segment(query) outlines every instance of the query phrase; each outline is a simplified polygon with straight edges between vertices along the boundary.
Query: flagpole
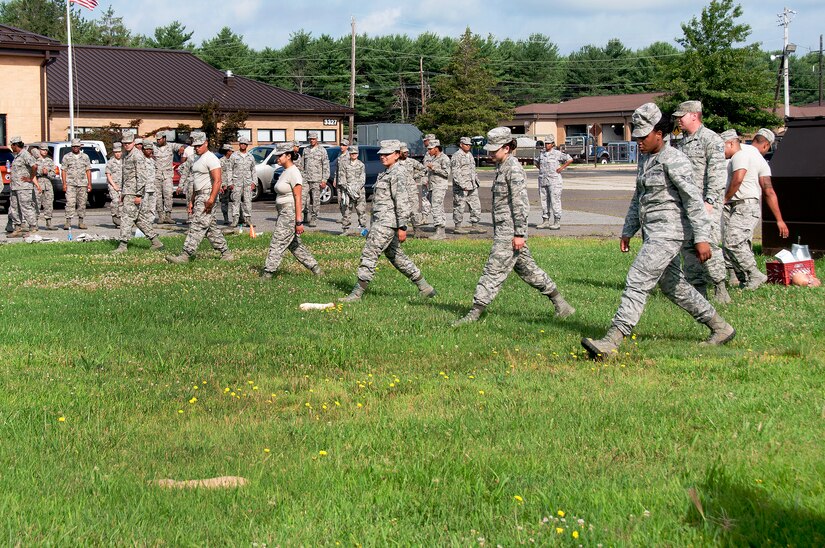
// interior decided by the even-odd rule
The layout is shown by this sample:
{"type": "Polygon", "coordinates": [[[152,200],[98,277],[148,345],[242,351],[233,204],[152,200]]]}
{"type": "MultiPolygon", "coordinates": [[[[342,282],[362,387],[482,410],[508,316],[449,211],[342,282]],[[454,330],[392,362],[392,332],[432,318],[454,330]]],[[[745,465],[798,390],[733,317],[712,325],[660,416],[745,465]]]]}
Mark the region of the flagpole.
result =
{"type": "Polygon", "coordinates": [[[69,140],[73,139],[75,135],[74,112],[73,74],[73,57],[71,31],[71,23],[70,10],[71,0],[66,0],[66,7],[67,36],[68,46],[68,71],[69,93],[70,136],[69,134],[69,140]]]}

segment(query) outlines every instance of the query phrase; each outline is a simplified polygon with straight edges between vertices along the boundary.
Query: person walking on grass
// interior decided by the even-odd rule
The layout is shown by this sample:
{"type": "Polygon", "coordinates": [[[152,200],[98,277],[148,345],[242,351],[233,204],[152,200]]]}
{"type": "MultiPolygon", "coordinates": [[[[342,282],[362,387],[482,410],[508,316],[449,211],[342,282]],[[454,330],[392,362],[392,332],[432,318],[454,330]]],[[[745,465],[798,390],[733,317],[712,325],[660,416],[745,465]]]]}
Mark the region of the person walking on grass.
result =
{"type": "Polygon", "coordinates": [[[261,275],[262,279],[270,279],[278,269],[285,253],[288,249],[297,260],[315,275],[320,277],[323,273],[319,265],[307,247],[302,243],[300,236],[304,231],[302,212],[302,188],[303,181],[299,169],[293,164],[298,157],[297,153],[293,151],[292,142],[277,144],[274,154],[278,164],[284,169],[275,186],[277,217],[263,271],[261,275]]]}
{"type": "Polygon", "coordinates": [[[338,300],[345,302],[359,301],[374,276],[379,258],[383,253],[393,266],[418,287],[420,297],[430,298],[436,296],[436,291],[424,278],[421,272],[409,257],[400,249],[407,236],[407,226],[410,221],[411,210],[407,191],[408,185],[406,179],[409,173],[399,165],[401,141],[395,140],[385,140],[380,142],[379,157],[386,170],[379,175],[374,188],[371,226],[362,252],[360,264],[357,273],[358,281],[348,296],[338,300]]]}
{"type": "Polygon", "coordinates": [[[524,281],[548,297],[554,305],[556,317],[565,319],[576,311],[561,295],[555,283],[536,263],[527,245],[529,206],[525,172],[514,155],[516,143],[509,128],[498,127],[488,131],[486,149],[497,166],[492,191],[493,245],[473,297],[473,307],[464,317],[454,322],[456,326],[477,321],[499,292],[510,272],[514,270],[524,281]]]}
{"type": "Polygon", "coordinates": [[[664,136],[670,133],[672,124],[669,117],[665,117],[654,103],[646,103],[637,109],[632,116],[632,136],[638,142],[641,155],[638,164],[636,189],[626,217],[620,242],[620,250],[625,253],[630,251],[630,239],[641,229],[643,244],[628,273],[620,305],[605,336],[600,339],[583,338],[581,343],[592,359],[601,359],[617,352],[624,337],[629,336],[642,315],[648,296],[658,284],[664,294],[673,302],[691,315],[695,320],[708,326],[712,332],[704,344],[713,345],[725,344],[734,338],[736,331],[686,279],[680,263],[680,253],[686,241],[693,241],[698,260],[705,263],[711,256],[710,240],[712,231],[700,189],[693,181],[693,170],[689,158],[683,153],[665,144],[664,136]]]}

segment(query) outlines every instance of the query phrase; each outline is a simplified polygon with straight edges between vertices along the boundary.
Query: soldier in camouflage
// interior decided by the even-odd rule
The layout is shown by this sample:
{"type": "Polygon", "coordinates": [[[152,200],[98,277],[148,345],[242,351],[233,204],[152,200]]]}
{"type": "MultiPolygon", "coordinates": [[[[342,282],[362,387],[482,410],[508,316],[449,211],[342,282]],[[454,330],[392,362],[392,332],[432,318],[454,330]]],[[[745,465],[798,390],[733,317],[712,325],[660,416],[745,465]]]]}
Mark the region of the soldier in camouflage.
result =
{"type": "MultiPolygon", "coordinates": [[[[184,195],[188,204],[191,194],[191,183],[192,185],[191,173],[192,157],[195,155],[191,145],[187,146],[181,144],[178,148],[181,161],[177,168],[179,176],[178,185],[176,192],[177,195],[184,195]]],[[[187,219],[184,223],[188,224],[191,220],[191,213],[187,213],[187,219]]]]}
{"type": "Polygon", "coordinates": [[[116,141],[113,145],[113,157],[108,160],[105,171],[107,180],[110,198],[110,209],[113,221],[116,227],[121,227],[122,207],[122,202],[120,198],[120,192],[122,181],[122,143],[116,141]]]}
{"type": "Polygon", "coordinates": [[[572,157],[556,148],[554,135],[549,135],[544,143],[545,149],[537,156],[536,161],[539,172],[539,193],[542,210],[543,221],[535,228],[545,228],[558,231],[561,227],[562,206],[561,199],[563,183],[561,173],[565,169],[573,162],[572,157]]]}
{"type": "Polygon", "coordinates": [[[444,209],[444,203],[449,185],[450,173],[450,159],[444,154],[439,140],[434,139],[429,141],[427,152],[428,156],[424,159],[424,165],[427,171],[433,220],[436,231],[431,239],[442,240],[446,238],[445,230],[446,222],[446,217],[444,209]]]}
{"type": "Polygon", "coordinates": [[[120,180],[120,198],[122,206],[119,245],[112,253],[119,254],[127,251],[129,241],[133,236],[135,226],[142,231],[151,242],[153,250],[162,250],[164,246],[157,237],[152,222],[155,213],[148,204],[146,188],[147,184],[154,184],[146,169],[146,159],[143,152],[136,147],[134,142],[135,138],[134,134],[130,132],[124,132],[121,140],[124,153],[121,160],[122,172],[120,180]]]}
{"type": "Polygon", "coordinates": [[[358,158],[359,150],[357,146],[348,147],[348,157],[339,156],[337,166],[335,183],[338,190],[338,200],[342,218],[342,235],[358,235],[358,231],[350,232],[351,218],[353,209],[357,214],[359,227],[367,227],[366,199],[364,186],[366,181],[365,165],[358,158]]]}
{"type": "Polygon", "coordinates": [[[40,192],[40,188],[37,177],[36,161],[25,147],[21,137],[12,137],[11,142],[11,149],[15,156],[11,165],[10,182],[11,200],[9,210],[9,215],[13,230],[7,237],[22,237],[26,232],[38,232],[37,217],[34,199],[34,191],[40,192]]]}
{"type": "Polygon", "coordinates": [[[400,151],[402,153],[398,162],[407,172],[408,196],[410,201],[411,211],[411,222],[413,227],[412,236],[416,238],[428,238],[423,231],[421,226],[425,224],[425,216],[422,210],[425,200],[423,186],[426,175],[426,171],[422,163],[408,156],[409,152],[408,145],[402,141],[400,151]]]}
{"type": "Polygon", "coordinates": [[[69,230],[72,219],[77,212],[78,220],[78,228],[83,229],[87,228],[84,222],[88,194],[91,190],[91,165],[89,157],[81,151],[81,139],[71,139],[71,152],[65,155],[61,163],[61,174],[63,186],[63,190],[66,195],[66,204],[65,209],[66,221],[64,225],[64,230],[69,230]]]}
{"type": "Polygon", "coordinates": [[[510,272],[514,270],[525,282],[547,296],[554,305],[556,317],[565,319],[576,311],[561,295],[555,283],[536,263],[526,243],[528,229],[529,203],[525,172],[514,155],[516,143],[509,128],[498,127],[488,131],[486,149],[497,166],[492,191],[493,244],[488,260],[477,285],[473,299],[473,306],[466,316],[454,322],[454,326],[477,321],[499,292],[510,272]]]}
{"type": "Polygon", "coordinates": [[[257,183],[256,165],[254,157],[248,151],[249,140],[242,136],[239,140],[239,152],[233,153],[230,162],[232,174],[232,215],[230,227],[237,227],[243,215],[243,223],[252,226],[252,193],[257,183]]]}
{"type": "Polygon", "coordinates": [[[681,253],[685,277],[703,296],[707,297],[707,284],[711,283],[715,289],[715,300],[721,303],[729,303],[730,299],[725,283],[725,264],[720,244],[722,237],[721,225],[722,217],[722,199],[726,183],[726,162],[724,152],[724,144],[719,136],[702,124],[702,105],[700,101],[687,101],[680,104],[673,116],[684,133],[684,137],[677,148],[690,159],[693,170],[693,178],[702,195],[710,224],[710,236],[711,258],[702,264],[698,259],[692,242],[686,242],[681,253]]]}
{"type": "Polygon", "coordinates": [[[218,229],[212,210],[221,187],[221,168],[219,159],[208,148],[208,141],[205,133],[199,131],[192,133],[194,152],[193,162],[191,166],[192,182],[192,196],[188,204],[188,208],[192,215],[190,224],[183,247],[182,253],[176,256],[170,255],[166,257],[167,261],[178,264],[187,263],[196,253],[199,245],[205,236],[213,248],[219,252],[222,260],[229,261],[235,258],[229,250],[224,234],[218,229]]]}
{"type": "Polygon", "coordinates": [[[167,134],[164,130],[156,134],[156,141],[154,153],[156,168],[156,213],[159,224],[166,224],[173,225],[176,223],[172,219],[173,193],[173,159],[174,153],[172,145],[167,142],[167,134]]]}
{"type": "Polygon", "coordinates": [[[397,140],[385,140],[380,143],[379,156],[386,170],[379,175],[375,185],[373,197],[372,222],[362,253],[357,275],[358,281],[349,295],[341,299],[342,303],[360,300],[368,285],[374,276],[379,258],[383,253],[393,266],[414,283],[418,288],[420,297],[435,297],[436,291],[424,278],[417,266],[401,249],[401,245],[406,239],[406,232],[410,217],[410,203],[407,194],[407,172],[398,165],[401,143],[397,140]]]}
{"type": "Polygon", "coordinates": [[[302,187],[304,212],[304,219],[308,220],[307,226],[316,227],[320,204],[320,190],[325,187],[330,174],[330,168],[327,150],[318,143],[318,133],[313,131],[308,134],[310,146],[306,147],[301,158],[303,165],[302,174],[304,178],[304,183],[302,187]]]}
{"type": "MultiPolygon", "coordinates": [[[[219,197],[221,206],[219,207],[223,217],[223,225],[230,225],[230,216],[234,213],[231,199],[234,186],[232,185],[233,177],[231,159],[235,151],[230,144],[224,144],[221,148],[223,155],[220,159],[222,175],[222,182],[219,197]]],[[[217,210],[215,210],[215,215],[217,219],[217,210]]]]}
{"type": "Polygon", "coordinates": [[[58,230],[52,223],[54,200],[54,193],[53,184],[51,178],[56,172],[56,166],[49,152],[48,147],[45,143],[40,143],[37,152],[36,161],[38,181],[41,191],[35,194],[37,201],[37,208],[42,209],[46,230],[58,230]]]}
{"type": "Polygon", "coordinates": [[[142,149],[145,158],[144,165],[144,172],[146,176],[145,191],[145,198],[141,208],[146,208],[148,212],[148,216],[154,223],[157,218],[158,178],[156,163],[154,157],[154,144],[150,142],[144,142],[142,149]]]}
{"type": "Polygon", "coordinates": [[[428,176],[426,168],[423,168],[423,164],[426,163],[428,156],[427,149],[428,151],[430,141],[436,140],[436,136],[433,134],[427,134],[423,136],[422,140],[424,148],[424,157],[421,162],[423,170],[423,175],[416,181],[420,181],[419,185],[421,186],[421,202],[422,224],[429,224],[428,218],[432,212],[432,207],[430,199],[430,190],[428,184],[428,176]]]}
{"type": "Polygon", "coordinates": [[[594,359],[600,359],[618,352],[618,348],[624,337],[629,336],[640,318],[649,294],[658,284],[664,294],[698,321],[708,326],[712,332],[704,344],[715,345],[724,344],[734,338],[736,332],[698,291],[685,280],[679,255],[685,241],[693,242],[700,262],[706,261],[711,255],[710,247],[711,229],[701,192],[693,180],[693,170],[689,159],[682,153],[664,143],[664,136],[670,133],[671,122],[654,103],[646,103],[635,111],[632,117],[633,130],[632,135],[639,143],[640,155],[638,166],[636,189],[627,214],[620,242],[621,252],[629,252],[629,241],[641,228],[643,244],[628,273],[619,308],[606,335],[601,339],[582,338],[582,345],[594,359]]]}
{"type": "Polygon", "coordinates": [[[481,207],[478,188],[479,184],[476,172],[475,159],[470,151],[472,144],[469,137],[461,137],[459,143],[459,149],[451,158],[451,169],[453,184],[453,198],[454,202],[453,217],[456,234],[479,233],[487,232],[479,225],[481,212],[481,207]],[[465,206],[470,210],[470,225],[468,228],[463,222],[465,206]]]}

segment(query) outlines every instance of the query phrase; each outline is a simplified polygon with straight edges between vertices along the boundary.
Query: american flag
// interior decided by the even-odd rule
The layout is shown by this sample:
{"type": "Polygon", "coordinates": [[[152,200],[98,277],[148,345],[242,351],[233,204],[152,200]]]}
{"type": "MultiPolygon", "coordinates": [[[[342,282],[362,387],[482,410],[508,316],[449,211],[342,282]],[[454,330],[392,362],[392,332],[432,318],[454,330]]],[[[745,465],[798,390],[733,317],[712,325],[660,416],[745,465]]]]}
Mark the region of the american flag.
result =
{"type": "Polygon", "coordinates": [[[90,10],[92,10],[97,7],[98,3],[97,0],[68,0],[72,3],[74,3],[84,7],[90,10]]]}

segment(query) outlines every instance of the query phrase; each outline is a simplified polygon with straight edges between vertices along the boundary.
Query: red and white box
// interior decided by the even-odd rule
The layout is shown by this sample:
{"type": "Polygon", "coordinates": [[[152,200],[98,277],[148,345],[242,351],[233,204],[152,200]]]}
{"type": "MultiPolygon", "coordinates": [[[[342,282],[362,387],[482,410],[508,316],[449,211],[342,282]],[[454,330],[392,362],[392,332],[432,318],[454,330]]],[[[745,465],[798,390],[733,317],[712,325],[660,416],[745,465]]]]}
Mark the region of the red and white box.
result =
{"type": "Polygon", "coordinates": [[[813,260],[797,261],[784,263],[779,261],[772,261],[766,263],[767,274],[769,283],[785,285],[790,285],[793,274],[801,272],[815,277],[815,266],[813,260]]]}

